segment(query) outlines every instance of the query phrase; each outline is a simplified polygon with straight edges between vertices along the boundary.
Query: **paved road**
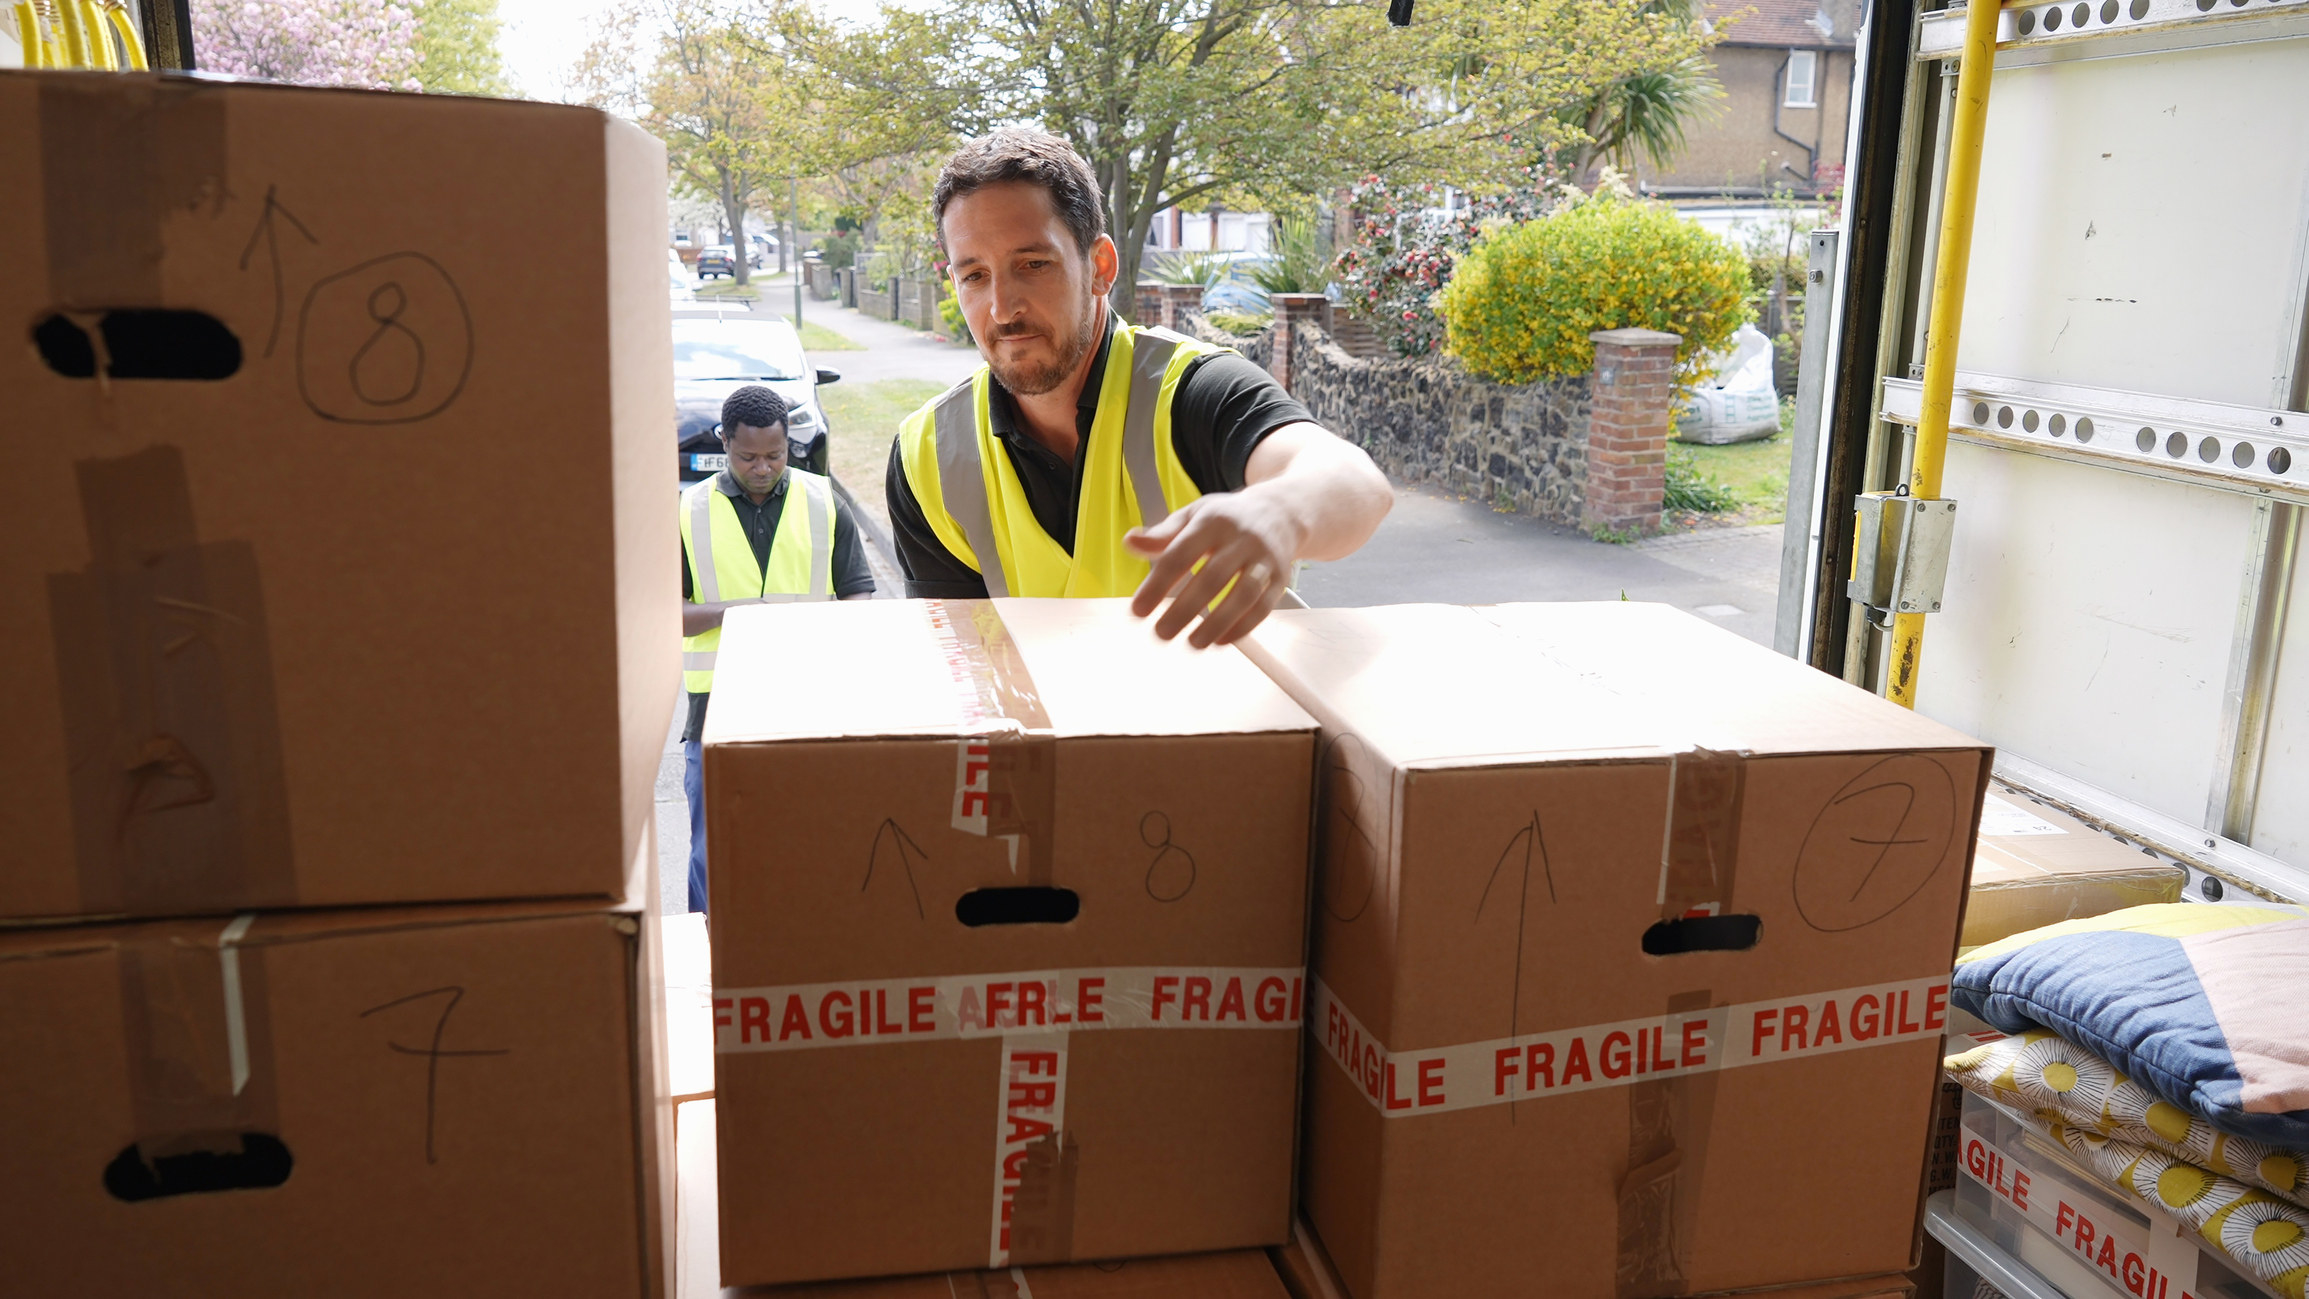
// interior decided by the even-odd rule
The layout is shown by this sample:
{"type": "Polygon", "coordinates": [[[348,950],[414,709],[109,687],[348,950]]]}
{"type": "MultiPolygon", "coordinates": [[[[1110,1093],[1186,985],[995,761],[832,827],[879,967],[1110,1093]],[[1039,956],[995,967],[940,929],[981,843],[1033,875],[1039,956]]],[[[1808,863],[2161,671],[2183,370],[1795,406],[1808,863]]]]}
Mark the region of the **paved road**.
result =
{"type": "MultiPolygon", "coordinates": [[[[1629,599],[1664,602],[1709,618],[1746,637],[1769,644],[1775,613],[1780,527],[1724,528],[1624,545],[1601,544],[1570,528],[1494,513],[1484,504],[1421,488],[1399,488],[1393,512],[1369,545],[1347,560],[1307,567],[1299,586],[1310,603],[1323,607],[1426,601],[1456,603],[1629,599]]],[[[865,345],[865,351],[820,353],[813,362],[841,370],[846,383],[910,378],[955,383],[978,366],[976,351],[937,342],[919,332],[812,299],[805,302],[804,317],[865,345]]],[[[686,911],[687,820],[676,722],[657,781],[658,838],[667,912],[686,911]]],[[[782,315],[792,308],[790,292],[766,292],[762,311],[782,315]]],[[[877,578],[888,593],[900,589],[886,556],[877,556],[877,578]]]]}

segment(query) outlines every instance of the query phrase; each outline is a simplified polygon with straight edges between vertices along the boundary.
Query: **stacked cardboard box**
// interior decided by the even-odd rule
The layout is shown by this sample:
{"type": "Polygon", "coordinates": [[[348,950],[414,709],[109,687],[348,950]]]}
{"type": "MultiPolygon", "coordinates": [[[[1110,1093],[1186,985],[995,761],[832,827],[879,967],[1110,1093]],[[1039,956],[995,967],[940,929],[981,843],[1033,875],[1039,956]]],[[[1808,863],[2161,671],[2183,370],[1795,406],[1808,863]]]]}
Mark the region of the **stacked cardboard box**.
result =
{"type": "Polygon", "coordinates": [[[1321,833],[1310,981],[1304,1206],[1352,1299],[1527,1293],[1644,1296],[1731,1291],[1894,1273],[1912,1265],[1948,980],[1988,754],[1978,743],[1671,610],[1623,604],[1301,611],[1277,614],[1256,633],[1250,653],[1322,722],[1321,833]]]}
{"type": "Polygon", "coordinates": [[[674,514],[666,491],[664,418],[671,405],[662,148],[635,128],[578,108],[129,76],[0,73],[0,233],[11,253],[0,308],[18,343],[0,351],[8,423],[0,457],[0,820],[0,922],[41,922],[0,938],[0,1147],[11,1151],[10,1284],[28,1293],[385,1294],[457,1288],[630,1296],[666,1288],[660,1160],[671,1156],[649,887],[651,780],[679,686],[674,514]]]}
{"type": "Polygon", "coordinates": [[[726,623],[704,749],[712,883],[722,1279],[750,1285],[1235,1249],[1281,1243],[1289,1222],[1300,1045],[1313,721],[1242,656],[1158,642],[1122,602],[1016,600],[767,606],[735,611],[726,623]],[[794,648],[807,645],[817,674],[810,691],[789,689],[794,648]]]}

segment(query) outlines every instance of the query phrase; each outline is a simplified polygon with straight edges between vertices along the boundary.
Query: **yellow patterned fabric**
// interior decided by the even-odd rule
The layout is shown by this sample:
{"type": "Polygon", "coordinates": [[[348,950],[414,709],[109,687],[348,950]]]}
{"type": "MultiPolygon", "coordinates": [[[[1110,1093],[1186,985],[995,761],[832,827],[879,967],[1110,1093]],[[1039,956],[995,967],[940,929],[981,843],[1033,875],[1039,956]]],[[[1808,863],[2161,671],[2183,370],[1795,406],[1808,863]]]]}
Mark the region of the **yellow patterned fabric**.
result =
{"type": "Polygon", "coordinates": [[[2309,1151],[2281,1148],[2215,1131],[2201,1119],[2157,1097],[2098,1056],[2044,1029],[2000,1039],[1948,1058],[1943,1064],[1959,1084],[1995,1103],[2096,1137],[2116,1139],[2271,1193],[2301,1207],[2309,1207],[2309,1151]]]}

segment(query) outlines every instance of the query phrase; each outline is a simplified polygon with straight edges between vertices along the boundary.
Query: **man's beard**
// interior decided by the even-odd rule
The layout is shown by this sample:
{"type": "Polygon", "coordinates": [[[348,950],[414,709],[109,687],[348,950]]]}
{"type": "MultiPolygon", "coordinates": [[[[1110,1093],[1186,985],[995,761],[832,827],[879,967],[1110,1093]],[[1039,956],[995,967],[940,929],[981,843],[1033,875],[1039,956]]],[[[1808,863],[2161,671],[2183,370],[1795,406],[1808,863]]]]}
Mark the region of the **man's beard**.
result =
{"type": "Polygon", "coordinates": [[[1002,334],[998,332],[985,351],[989,366],[995,378],[1014,396],[1036,396],[1052,391],[1066,380],[1098,340],[1100,323],[1097,298],[1088,303],[1071,337],[1053,340],[1057,355],[1047,363],[1028,361],[1009,364],[994,358],[1002,334]]]}

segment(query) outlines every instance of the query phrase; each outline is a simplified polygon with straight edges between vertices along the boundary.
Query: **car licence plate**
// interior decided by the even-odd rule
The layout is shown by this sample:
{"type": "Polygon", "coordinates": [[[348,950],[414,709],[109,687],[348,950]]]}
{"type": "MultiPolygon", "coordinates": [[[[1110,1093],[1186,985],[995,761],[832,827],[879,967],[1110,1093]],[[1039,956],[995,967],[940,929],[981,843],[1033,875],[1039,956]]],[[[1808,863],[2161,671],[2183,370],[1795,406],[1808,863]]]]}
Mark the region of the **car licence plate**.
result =
{"type": "Polygon", "coordinates": [[[727,467],[727,454],[693,454],[689,456],[690,466],[693,471],[703,472],[720,471],[727,467]]]}

